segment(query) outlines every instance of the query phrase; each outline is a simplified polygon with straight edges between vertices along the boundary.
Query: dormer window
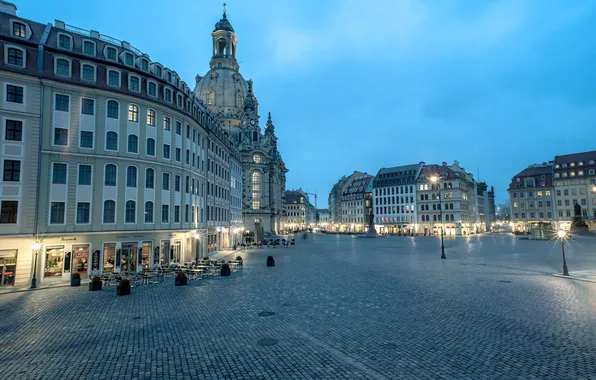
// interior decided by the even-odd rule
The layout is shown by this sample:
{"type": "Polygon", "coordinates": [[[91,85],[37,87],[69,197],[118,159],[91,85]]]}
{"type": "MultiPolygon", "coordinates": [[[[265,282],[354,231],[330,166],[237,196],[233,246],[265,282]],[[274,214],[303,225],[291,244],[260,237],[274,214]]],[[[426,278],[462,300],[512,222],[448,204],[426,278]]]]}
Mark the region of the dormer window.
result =
{"type": "Polygon", "coordinates": [[[81,78],[88,81],[95,81],[95,67],[89,64],[84,64],[82,65],[81,74],[81,78]]]}
{"type": "Polygon", "coordinates": [[[570,174],[571,177],[575,177],[576,174],[575,171],[571,171],[570,174]]]}
{"type": "Polygon", "coordinates": [[[107,47],[106,52],[106,57],[108,60],[117,61],[117,52],[116,48],[111,47],[107,47]]]}
{"type": "Polygon", "coordinates": [[[69,60],[57,58],[55,62],[55,74],[60,75],[66,76],[70,76],[70,64],[69,60]]]}
{"type": "Polygon", "coordinates": [[[8,47],[10,48],[7,48],[7,63],[13,65],[24,67],[24,51],[20,49],[12,47],[8,47]]]}
{"type": "Polygon", "coordinates": [[[562,175],[563,178],[565,178],[569,175],[568,174],[567,172],[563,172],[562,175]]]}
{"type": "Polygon", "coordinates": [[[129,89],[132,91],[139,92],[140,90],[140,81],[139,77],[134,76],[130,76],[129,79],[129,89]]]}
{"type": "Polygon", "coordinates": [[[63,49],[71,50],[71,43],[72,39],[69,35],[63,34],[59,34],[58,38],[58,42],[59,42],[58,46],[63,49]]]}
{"type": "Polygon", "coordinates": [[[594,160],[590,160],[589,163],[591,165],[592,165],[596,162],[594,160]]]}
{"type": "Polygon", "coordinates": [[[555,169],[557,169],[561,167],[559,166],[561,165],[557,164],[555,165],[555,169]]]}
{"type": "Polygon", "coordinates": [[[26,38],[26,28],[25,24],[17,22],[13,22],[13,35],[18,37],[25,38],[26,38]]]}
{"type": "Polygon", "coordinates": [[[164,100],[168,102],[172,102],[172,93],[171,89],[166,88],[164,91],[164,100]]]}
{"type": "Polygon", "coordinates": [[[581,160],[578,164],[579,166],[583,166],[584,164],[583,160],[582,162],[581,160]]]}
{"type": "Polygon", "coordinates": [[[170,84],[172,81],[172,74],[173,73],[169,72],[167,74],[167,80],[170,84]]]}
{"type": "Polygon", "coordinates": [[[143,59],[141,61],[141,69],[144,71],[148,72],[149,70],[149,62],[147,60],[143,59]]]}
{"type": "Polygon", "coordinates": [[[575,167],[575,163],[573,162],[571,163],[570,164],[571,167],[575,167]]]}
{"type": "Polygon", "coordinates": [[[95,49],[95,43],[91,41],[84,41],[83,44],[83,53],[87,55],[92,55],[94,56],[96,52],[95,49]]]}
{"type": "Polygon", "coordinates": [[[565,163],[561,165],[563,166],[561,167],[566,168],[567,166],[567,164],[565,163]]]}
{"type": "Polygon", "coordinates": [[[583,176],[584,175],[584,171],[583,170],[579,170],[578,172],[578,176],[583,176]]]}
{"type": "Polygon", "coordinates": [[[156,83],[152,82],[148,82],[148,95],[155,97],[157,96],[157,87],[156,83]]]}
{"type": "Polygon", "coordinates": [[[155,69],[155,75],[160,78],[162,77],[162,68],[160,66],[156,66],[155,69]]]}
{"type": "Polygon", "coordinates": [[[555,173],[554,176],[555,178],[559,178],[560,177],[560,173],[555,173]]]}
{"type": "Polygon", "coordinates": [[[130,53],[125,53],[125,58],[124,62],[126,65],[133,66],[134,64],[134,58],[132,54],[130,53]]]}

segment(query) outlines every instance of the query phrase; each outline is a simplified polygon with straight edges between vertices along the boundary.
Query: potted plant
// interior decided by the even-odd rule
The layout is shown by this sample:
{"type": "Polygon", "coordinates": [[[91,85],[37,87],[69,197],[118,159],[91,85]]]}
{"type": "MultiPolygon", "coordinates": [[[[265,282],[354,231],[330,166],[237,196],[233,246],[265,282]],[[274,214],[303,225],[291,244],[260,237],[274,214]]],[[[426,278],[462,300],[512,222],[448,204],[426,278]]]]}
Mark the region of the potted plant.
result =
{"type": "Polygon", "coordinates": [[[131,289],[131,285],[129,280],[125,279],[121,279],[117,287],[117,295],[120,296],[130,295],[131,289]]]}
{"type": "Polygon", "coordinates": [[[100,277],[96,276],[94,276],[89,284],[89,290],[92,291],[102,290],[102,282],[100,277]]]}
{"type": "Polygon", "coordinates": [[[275,262],[273,256],[268,256],[267,261],[267,267],[271,267],[275,266],[275,262]]]}
{"type": "Polygon", "coordinates": [[[237,261],[239,266],[242,266],[243,264],[243,258],[241,256],[237,256],[236,258],[236,262],[237,261]]]}
{"type": "Polygon", "coordinates": [[[221,273],[220,271],[221,276],[230,276],[231,274],[231,272],[229,264],[225,263],[221,265],[221,273]]]}
{"type": "Polygon", "coordinates": [[[186,274],[183,272],[181,271],[177,273],[175,280],[175,285],[178,286],[182,286],[187,285],[188,280],[186,274]]]}
{"type": "Polygon", "coordinates": [[[80,286],[81,280],[80,273],[76,272],[77,273],[72,273],[71,278],[71,286],[80,286]]]}

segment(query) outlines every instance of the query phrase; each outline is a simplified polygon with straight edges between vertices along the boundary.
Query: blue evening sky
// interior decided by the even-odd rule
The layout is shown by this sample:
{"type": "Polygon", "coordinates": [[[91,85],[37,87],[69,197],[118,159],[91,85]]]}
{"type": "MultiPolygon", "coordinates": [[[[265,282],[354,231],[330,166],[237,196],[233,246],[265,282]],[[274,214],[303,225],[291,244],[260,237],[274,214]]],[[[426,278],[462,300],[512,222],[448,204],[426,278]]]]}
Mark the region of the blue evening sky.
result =
{"type": "MultiPolygon", "coordinates": [[[[272,111],[280,148],[288,169],[287,187],[319,192],[318,207],[326,207],[328,192],[340,176],[359,170],[375,175],[379,168],[419,162],[435,163],[459,161],[463,167],[495,187],[497,202],[504,201],[510,178],[531,163],[547,161],[555,155],[596,149],[596,2],[581,0],[381,0],[373,1],[338,0],[228,0],[228,16],[239,38],[238,57],[244,78],[253,80],[264,126],[267,111],[272,111]]],[[[127,41],[176,72],[193,88],[196,73],[205,74],[211,54],[211,32],[222,12],[222,1],[190,0],[118,0],[14,0],[20,16],[46,23],[56,19],[127,41]]]]}

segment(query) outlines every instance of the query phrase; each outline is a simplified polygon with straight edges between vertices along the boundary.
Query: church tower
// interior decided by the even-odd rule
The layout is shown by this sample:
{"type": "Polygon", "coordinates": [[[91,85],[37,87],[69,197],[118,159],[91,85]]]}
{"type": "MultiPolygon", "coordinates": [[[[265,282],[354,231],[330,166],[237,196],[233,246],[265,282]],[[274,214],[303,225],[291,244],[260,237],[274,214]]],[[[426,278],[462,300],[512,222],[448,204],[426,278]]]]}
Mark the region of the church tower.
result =
{"type": "Polygon", "coordinates": [[[236,59],[238,41],[233,27],[227,17],[226,9],[224,8],[223,17],[217,22],[211,35],[212,39],[212,56],[210,62],[210,70],[203,76],[197,74],[194,92],[203,102],[218,118],[233,140],[238,143],[240,136],[241,120],[244,113],[244,104],[248,91],[248,84],[239,72],[239,65],[236,59]]]}

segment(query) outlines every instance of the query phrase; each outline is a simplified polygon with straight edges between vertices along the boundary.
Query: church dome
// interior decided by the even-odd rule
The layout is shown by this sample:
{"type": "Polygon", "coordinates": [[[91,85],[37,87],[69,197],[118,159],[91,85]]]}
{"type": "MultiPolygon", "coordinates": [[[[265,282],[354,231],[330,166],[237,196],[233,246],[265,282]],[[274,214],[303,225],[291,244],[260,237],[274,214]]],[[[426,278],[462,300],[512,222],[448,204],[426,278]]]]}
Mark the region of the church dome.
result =
{"type": "Polygon", "coordinates": [[[217,115],[221,117],[227,117],[240,119],[244,110],[244,102],[247,97],[248,89],[248,84],[239,72],[225,67],[220,69],[212,69],[203,77],[197,76],[196,86],[194,90],[195,95],[200,98],[207,107],[217,115]]]}
{"type": "Polygon", "coordinates": [[[215,28],[214,31],[216,31],[220,30],[234,32],[234,30],[231,24],[227,18],[225,11],[223,17],[223,18],[219,20],[220,21],[215,24],[215,28]]]}

